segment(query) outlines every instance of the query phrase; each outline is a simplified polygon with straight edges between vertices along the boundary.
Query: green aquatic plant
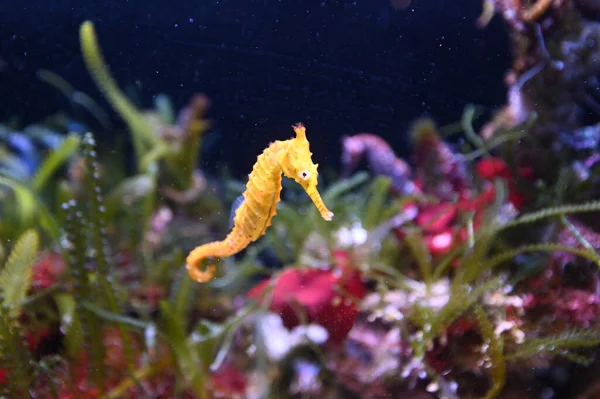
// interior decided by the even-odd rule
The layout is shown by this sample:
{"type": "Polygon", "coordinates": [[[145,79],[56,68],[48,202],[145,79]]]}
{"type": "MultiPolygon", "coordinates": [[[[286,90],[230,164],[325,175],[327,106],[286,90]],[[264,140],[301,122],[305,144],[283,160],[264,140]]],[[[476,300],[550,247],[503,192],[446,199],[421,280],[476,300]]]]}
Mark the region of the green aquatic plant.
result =
{"type": "Polygon", "coordinates": [[[9,370],[8,383],[1,384],[0,389],[2,393],[5,397],[20,398],[28,396],[30,386],[35,377],[34,372],[34,363],[31,355],[25,344],[24,336],[22,330],[16,320],[10,316],[10,310],[3,306],[0,309],[0,366],[4,370],[9,370]]]}
{"type": "MultiPolygon", "coordinates": [[[[92,135],[88,133],[84,138],[84,148],[83,155],[87,172],[87,190],[89,199],[88,208],[90,237],[94,251],[94,257],[96,269],[96,277],[101,291],[109,309],[114,312],[119,312],[121,307],[118,301],[117,294],[113,283],[110,279],[109,249],[108,240],[106,234],[105,206],[102,191],[99,182],[99,169],[95,147],[95,141],[92,135]]],[[[131,353],[131,345],[127,332],[123,329],[120,330],[125,350],[125,357],[130,368],[133,367],[133,361],[131,353]]]]}
{"type": "Polygon", "coordinates": [[[573,351],[577,349],[583,349],[598,346],[600,343],[600,335],[597,331],[587,330],[570,329],[570,330],[544,337],[529,338],[510,353],[505,354],[506,361],[514,361],[548,354],[560,356],[579,364],[589,366],[594,360],[594,356],[579,354],[573,351]]]}
{"type": "Polygon", "coordinates": [[[67,262],[73,283],[71,300],[75,305],[72,315],[74,321],[66,332],[65,339],[69,346],[68,350],[72,353],[77,353],[83,344],[89,354],[91,362],[90,370],[94,384],[101,394],[104,390],[105,372],[104,361],[105,353],[102,335],[103,323],[96,315],[86,310],[82,305],[87,301],[93,302],[98,298],[98,294],[91,281],[91,276],[85,266],[88,262],[87,253],[88,248],[85,235],[86,227],[83,215],[76,202],[72,201],[63,207],[66,214],[66,223],[65,227],[68,246],[68,255],[67,262]]]}
{"type": "Polygon", "coordinates": [[[0,236],[6,240],[14,239],[27,229],[36,226],[41,226],[51,240],[56,241],[60,238],[60,228],[59,223],[55,216],[59,204],[52,200],[51,195],[55,194],[56,187],[50,184],[57,171],[75,156],[80,146],[80,138],[73,134],[64,137],[58,146],[47,154],[30,180],[21,180],[9,175],[0,174],[0,198],[2,198],[2,204],[0,224],[0,236]]]}
{"type": "MultiPolygon", "coordinates": [[[[535,330],[529,333],[521,343],[506,338],[494,330],[504,317],[498,306],[487,302],[491,295],[505,295],[524,279],[531,276],[537,269],[523,270],[513,274],[499,267],[506,265],[516,266],[516,258],[525,254],[546,254],[546,259],[558,252],[568,253],[598,264],[598,255],[592,245],[565,216],[579,213],[596,212],[600,209],[597,201],[580,204],[562,205],[524,214],[510,221],[503,212],[505,187],[497,182],[495,187],[496,199],[487,209],[477,228],[473,227],[473,217],[468,217],[463,221],[467,235],[460,244],[443,255],[435,255],[429,252],[424,236],[425,226],[409,223],[402,228],[402,244],[398,248],[400,256],[378,260],[362,271],[378,284],[376,290],[382,299],[392,292],[402,292],[419,299],[401,305],[403,316],[397,321],[413,351],[413,362],[424,368],[432,381],[438,381],[437,385],[441,391],[450,389],[440,382],[442,377],[427,363],[428,352],[441,341],[452,346],[447,335],[451,328],[460,328],[460,321],[472,314],[479,324],[479,334],[484,342],[486,363],[489,367],[490,388],[485,398],[490,399],[498,396],[506,382],[507,363],[533,356],[558,355],[584,365],[590,363],[590,356],[576,351],[597,346],[600,342],[600,333],[594,330],[583,331],[567,328],[557,335],[537,337],[535,330]],[[572,247],[559,242],[546,242],[511,245],[513,229],[545,222],[565,225],[579,243],[579,247],[572,247]],[[540,345],[540,351],[535,350],[536,345],[540,345]],[[443,305],[438,304],[444,298],[443,305]]],[[[380,306],[384,309],[389,309],[384,301],[380,306]]]]}
{"type": "Polygon", "coordinates": [[[152,125],[145,119],[143,115],[127,97],[122,93],[107,67],[96,38],[95,28],[91,21],[85,21],[80,28],[80,44],[86,66],[103,94],[127,124],[131,130],[134,149],[138,160],[138,166],[140,170],[145,170],[150,163],[156,158],[156,154],[164,152],[166,148],[156,133],[152,125]]]}
{"type": "Polygon", "coordinates": [[[9,383],[1,385],[5,395],[12,397],[24,397],[27,393],[34,376],[34,364],[30,353],[24,342],[23,331],[17,319],[21,313],[23,302],[30,287],[32,275],[32,269],[37,256],[39,245],[39,236],[35,230],[27,230],[21,235],[12,249],[8,258],[0,270],[0,367],[10,373],[8,377],[9,383]]]}
{"type": "Polygon", "coordinates": [[[95,100],[88,95],[82,92],[77,90],[73,87],[63,78],[54,72],[44,69],[40,69],[36,74],[39,79],[54,87],[64,95],[68,99],[72,106],[76,104],[82,107],[95,117],[95,118],[105,130],[110,131],[112,127],[109,116],[95,100]]]}
{"type": "Polygon", "coordinates": [[[502,336],[498,336],[494,331],[494,327],[484,309],[481,305],[475,305],[473,311],[478,322],[481,335],[486,341],[487,348],[486,353],[490,362],[492,382],[492,386],[483,399],[492,399],[498,396],[504,386],[506,378],[506,363],[503,346],[503,340],[502,336]]]}
{"type": "Polygon", "coordinates": [[[38,250],[40,245],[38,233],[34,230],[27,230],[20,236],[12,250],[6,262],[0,270],[0,291],[3,295],[3,301],[2,306],[9,310],[11,318],[19,315],[22,302],[25,298],[31,283],[32,277],[32,270],[37,257],[38,250]]]}
{"type": "Polygon", "coordinates": [[[174,126],[175,118],[172,105],[166,95],[158,95],[155,100],[155,111],[150,113],[141,112],[121,90],[109,71],[97,40],[94,26],[91,21],[85,21],[80,28],[80,44],[86,66],[101,92],[126,123],[131,133],[131,137],[137,160],[138,172],[143,173],[150,171],[150,166],[156,162],[164,161],[168,181],[181,191],[193,189],[194,183],[194,171],[197,165],[203,136],[209,125],[203,118],[208,102],[204,96],[195,96],[181,115],[178,126],[174,126]]]}
{"type": "MultiPolygon", "coordinates": [[[[336,230],[343,226],[356,221],[360,221],[362,227],[383,239],[389,230],[384,228],[383,234],[378,233],[378,229],[388,220],[399,212],[404,201],[394,201],[389,197],[390,179],[385,177],[378,177],[369,182],[370,175],[366,172],[360,172],[347,179],[337,181],[325,189],[322,196],[324,201],[329,204],[336,217],[331,222],[325,223],[321,222],[319,213],[310,207],[306,200],[300,196],[290,195],[291,200],[281,202],[277,209],[278,218],[274,219],[273,224],[274,228],[267,234],[268,240],[277,254],[278,258],[285,262],[292,262],[297,260],[308,238],[316,232],[333,248],[336,230]]],[[[286,187],[290,191],[294,191],[293,187],[286,187]]]]}

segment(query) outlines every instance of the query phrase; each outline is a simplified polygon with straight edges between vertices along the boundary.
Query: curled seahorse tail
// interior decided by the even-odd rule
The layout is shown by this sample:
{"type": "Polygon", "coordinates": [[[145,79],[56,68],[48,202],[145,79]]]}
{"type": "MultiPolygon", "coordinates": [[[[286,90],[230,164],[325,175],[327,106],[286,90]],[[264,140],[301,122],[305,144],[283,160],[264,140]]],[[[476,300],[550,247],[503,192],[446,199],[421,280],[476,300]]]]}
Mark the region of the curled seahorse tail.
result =
{"type": "Polygon", "coordinates": [[[213,255],[211,250],[214,245],[220,244],[220,242],[212,242],[214,243],[205,244],[197,247],[190,252],[186,260],[186,268],[191,278],[196,281],[202,283],[210,281],[214,276],[217,268],[212,264],[208,265],[205,270],[201,269],[202,262],[213,255]]]}
{"type": "Polygon", "coordinates": [[[250,241],[242,237],[237,228],[233,230],[224,241],[217,241],[201,245],[191,251],[186,260],[186,268],[191,278],[198,282],[203,283],[210,281],[215,276],[216,268],[214,264],[208,264],[204,270],[201,269],[202,264],[206,259],[213,258],[218,259],[234,255],[246,247],[250,241]]]}

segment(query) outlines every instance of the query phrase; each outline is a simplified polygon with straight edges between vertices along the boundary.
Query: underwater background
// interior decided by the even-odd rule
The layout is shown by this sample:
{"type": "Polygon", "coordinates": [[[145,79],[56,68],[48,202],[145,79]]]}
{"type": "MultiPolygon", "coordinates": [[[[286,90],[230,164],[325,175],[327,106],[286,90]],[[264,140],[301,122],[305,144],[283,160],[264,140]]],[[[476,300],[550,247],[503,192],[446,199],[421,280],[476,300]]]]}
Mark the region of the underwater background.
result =
{"type": "Polygon", "coordinates": [[[600,344],[600,3],[596,0],[501,0],[231,1],[0,2],[0,398],[74,398],[325,399],[600,398],[600,344]]]}
{"type": "Polygon", "coordinates": [[[505,100],[502,77],[510,62],[508,39],[498,18],[483,31],[473,24],[480,12],[479,1],[454,2],[441,0],[413,3],[406,9],[394,8],[388,0],[358,1],[212,1],[208,2],[172,1],[110,1],[81,3],[66,1],[48,2],[28,0],[16,6],[7,1],[0,5],[0,53],[4,66],[0,72],[0,85],[11,97],[2,99],[1,120],[17,115],[28,120],[36,120],[64,108],[66,101],[56,90],[35,78],[35,73],[42,67],[63,76],[81,91],[89,93],[95,90],[82,62],[77,34],[78,25],[85,19],[93,20],[107,50],[106,58],[117,80],[125,87],[135,88],[137,99],[146,104],[158,93],[167,93],[177,105],[185,104],[191,92],[204,92],[214,105],[209,112],[219,139],[204,155],[203,166],[210,169],[225,161],[241,178],[265,144],[280,137],[280,131],[301,120],[322,138],[312,145],[326,164],[337,167],[341,134],[376,131],[405,154],[406,132],[412,117],[428,114],[436,115],[441,124],[453,122],[466,104],[475,103],[492,110],[505,100]]]}

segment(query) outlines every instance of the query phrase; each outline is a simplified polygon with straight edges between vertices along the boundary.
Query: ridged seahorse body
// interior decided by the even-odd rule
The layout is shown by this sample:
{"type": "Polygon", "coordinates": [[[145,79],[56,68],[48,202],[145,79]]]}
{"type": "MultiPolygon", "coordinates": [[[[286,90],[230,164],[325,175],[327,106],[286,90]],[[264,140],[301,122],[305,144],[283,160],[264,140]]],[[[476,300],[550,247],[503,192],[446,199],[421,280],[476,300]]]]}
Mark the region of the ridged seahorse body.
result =
{"type": "Polygon", "coordinates": [[[325,220],[332,221],[333,215],[323,202],[317,189],[318,179],[318,164],[313,163],[305,128],[302,124],[298,124],[293,127],[297,137],[283,141],[275,141],[259,155],[248,180],[243,196],[243,201],[235,212],[234,224],[232,230],[224,240],[209,243],[196,247],[189,255],[187,259],[187,269],[192,279],[201,282],[206,282],[212,279],[215,273],[215,266],[211,263],[204,271],[199,267],[208,258],[221,258],[234,255],[265,234],[266,230],[271,224],[272,219],[276,214],[276,206],[279,201],[282,188],[282,175],[293,179],[303,187],[325,220]]]}

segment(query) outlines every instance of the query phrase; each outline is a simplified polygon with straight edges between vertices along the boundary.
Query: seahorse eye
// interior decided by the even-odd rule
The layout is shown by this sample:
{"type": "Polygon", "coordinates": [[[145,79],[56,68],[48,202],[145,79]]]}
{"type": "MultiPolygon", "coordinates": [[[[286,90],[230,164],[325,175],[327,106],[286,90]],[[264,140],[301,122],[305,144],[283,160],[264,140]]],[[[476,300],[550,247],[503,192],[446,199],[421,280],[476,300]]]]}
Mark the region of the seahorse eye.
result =
{"type": "Polygon", "coordinates": [[[306,170],[302,170],[298,172],[299,177],[303,180],[307,180],[310,176],[310,171],[306,170]]]}

